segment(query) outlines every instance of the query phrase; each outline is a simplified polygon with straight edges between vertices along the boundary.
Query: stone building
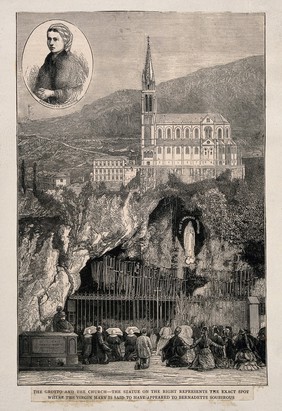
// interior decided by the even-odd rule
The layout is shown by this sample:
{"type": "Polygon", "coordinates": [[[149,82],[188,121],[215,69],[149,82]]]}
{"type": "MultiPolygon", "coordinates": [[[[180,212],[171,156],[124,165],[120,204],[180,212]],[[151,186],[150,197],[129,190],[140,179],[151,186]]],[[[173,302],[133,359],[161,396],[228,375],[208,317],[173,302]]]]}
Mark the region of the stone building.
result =
{"type": "Polygon", "coordinates": [[[54,173],[46,175],[39,175],[38,178],[38,187],[44,190],[60,188],[66,187],[70,185],[70,174],[66,172],[57,172],[59,173],[54,173]]]}
{"type": "Polygon", "coordinates": [[[105,157],[93,160],[93,172],[92,181],[96,183],[104,182],[107,187],[117,188],[122,185],[126,185],[131,179],[135,177],[136,173],[136,169],[134,166],[134,162],[130,161],[125,157],[118,157],[108,156],[110,157],[105,157]]]}
{"type": "Polygon", "coordinates": [[[148,38],[146,61],[142,76],[141,109],[141,165],[147,167],[162,168],[178,175],[186,182],[191,182],[208,178],[214,178],[227,169],[231,169],[231,177],[244,178],[244,170],[239,149],[237,145],[232,138],[232,132],[230,122],[219,113],[211,113],[159,114],[157,110],[157,93],[149,40],[148,38]]]}

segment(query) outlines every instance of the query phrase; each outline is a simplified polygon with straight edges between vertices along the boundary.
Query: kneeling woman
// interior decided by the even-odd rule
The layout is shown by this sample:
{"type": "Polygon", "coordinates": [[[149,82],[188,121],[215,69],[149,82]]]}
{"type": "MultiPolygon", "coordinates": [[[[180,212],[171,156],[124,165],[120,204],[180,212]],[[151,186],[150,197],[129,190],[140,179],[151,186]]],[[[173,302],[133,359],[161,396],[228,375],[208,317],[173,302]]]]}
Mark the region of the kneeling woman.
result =
{"type": "Polygon", "coordinates": [[[137,357],[136,345],[137,341],[137,337],[134,333],[132,329],[130,329],[127,336],[126,335],[125,344],[125,351],[124,360],[127,361],[136,361],[137,357]]]}
{"type": "Polygon", "coordinates": [[[111,353],[109,355],[109,360],[112,361],[120,361],[122,360],[121,347],[120,349],[121,341],[117,334],[116,335],[114,330],[112,330],[110,335],[109,335],[107,339],[107,343],[110,349],[111,349],[111,353]]]}
{"type": "Polygon", "coordinates": [[[162,361],[166,361],[166,365],[169,367],[186,367],[190,364],[183,358],[189,347],[185,342],[179,335],[182,329],[178,326],[174,331],[174,335],[167,343],[162,349],[162,361]]]}
{"type": "Polygon", "coordinates": [[[234,342],[236,351],[235,363],[234,368],[241,370],[251,371],[259,369],[258,362],[260,359],[255,346],[254,337],[247,334],[245,330],[240,329],[239,334],[235,337],[234,342]]]}
{"type": "Polygon", "coordinates": [[[209,370],[215,368],[215,362],[214,357],[209,346],[213,346],[219,348],[224,349],[224,347],[212,341],[208,336],[208,332],[207,327],[203,327],[201,332],[201,336],[194,344],[189,347],[192,348],[198,348],[198,351],[196,355],[195,359],[192,364],[191,368],[201,371],[204,370],[209,370]]]}
{"type": "Polygon", "coordinates": [[[109,354],[111,353],[111,349],[109,347],[104,341],[103,337],[102,332],[103,331],[101,326],[97,326],[97,332],[93,335],[92,342],[92,353],[90,359],[90,363],[95,364],[108,364],[109,362],[109,354]]]}

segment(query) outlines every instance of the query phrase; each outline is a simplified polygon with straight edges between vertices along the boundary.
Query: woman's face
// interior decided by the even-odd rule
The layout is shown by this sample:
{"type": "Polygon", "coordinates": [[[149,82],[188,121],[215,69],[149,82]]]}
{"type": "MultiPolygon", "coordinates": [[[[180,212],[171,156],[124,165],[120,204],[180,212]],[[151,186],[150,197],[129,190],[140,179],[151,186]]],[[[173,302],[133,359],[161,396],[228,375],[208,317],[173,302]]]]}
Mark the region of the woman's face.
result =
{"type": "Polygon", "coordinates": [[[48,33],[47,31],[47,45],[49,49],[52,53],[57,53],[61,52],[64,48],[64,43],[62,38],[58,32],[53,31],[49,31],[48,33]]]}

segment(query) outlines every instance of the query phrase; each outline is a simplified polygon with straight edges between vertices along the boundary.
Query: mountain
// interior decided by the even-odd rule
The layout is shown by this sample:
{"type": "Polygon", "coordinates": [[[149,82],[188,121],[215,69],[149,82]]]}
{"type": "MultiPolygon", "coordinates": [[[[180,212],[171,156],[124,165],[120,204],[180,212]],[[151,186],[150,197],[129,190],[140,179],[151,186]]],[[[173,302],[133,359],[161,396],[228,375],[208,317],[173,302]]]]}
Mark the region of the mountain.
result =
{"type": "MultiPolygon", "coordinates": [[[[53,119],[27,121],[18,125],[19,158],[24,158],[28,162],[36,161],[43,164],[46,169],[74,168],[81,164],[91,165],[93,157],[106,153],[123,154],[133,153],[137,155],[139,151],[140,131],[141,126],[140,119],[140,90],[121,90],[83,107],[81,111],[70,115],[53,119]]],[[[245,154],[250,154],[254,151],[263,149],[265,124],[264,97],[265,71],[263,56],[253,56],[227,64],[199,70],[186,76],[161,83],[157,87],[158,113],[219,112],[231,122],[233,137],[242,147],[245,154]]]]}
{"type": "Polygon", "coordinates": [[[264,128],[265,124],[264,101],[264,86],[265,78],[264,61],[263,56],[254,56],[224,65],[200,70],[185,77],[162,83],[158,86],[159,104],[160,112],[188,113],[191,112],[219,112],[231,122],[233,139],[239,141],[248,147],[254,144],[259,145],[264,144],[264,128]]]}

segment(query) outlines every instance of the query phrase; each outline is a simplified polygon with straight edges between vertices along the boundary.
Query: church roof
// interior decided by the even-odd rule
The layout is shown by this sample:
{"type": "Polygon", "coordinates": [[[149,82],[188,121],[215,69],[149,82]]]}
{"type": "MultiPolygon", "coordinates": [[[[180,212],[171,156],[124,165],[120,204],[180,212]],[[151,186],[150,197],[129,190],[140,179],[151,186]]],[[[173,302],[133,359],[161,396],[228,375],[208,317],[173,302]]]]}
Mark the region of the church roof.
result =
{"type": "Polygon", "coordinates": [[[170,123],[179,124],[180,126],[181,123],[188,124],[198,124],[202,122],[206,117],[209,117],[212,121],[213,123],[220,124],[229,124],[229,123],[221,114],[217,113],[210,113],[206,112],[204,113],[191,113],[179,114],[175,113],[163,114],[157,114],[156,117],[156,123],[159,124],[172,124],[170,123]]]}

